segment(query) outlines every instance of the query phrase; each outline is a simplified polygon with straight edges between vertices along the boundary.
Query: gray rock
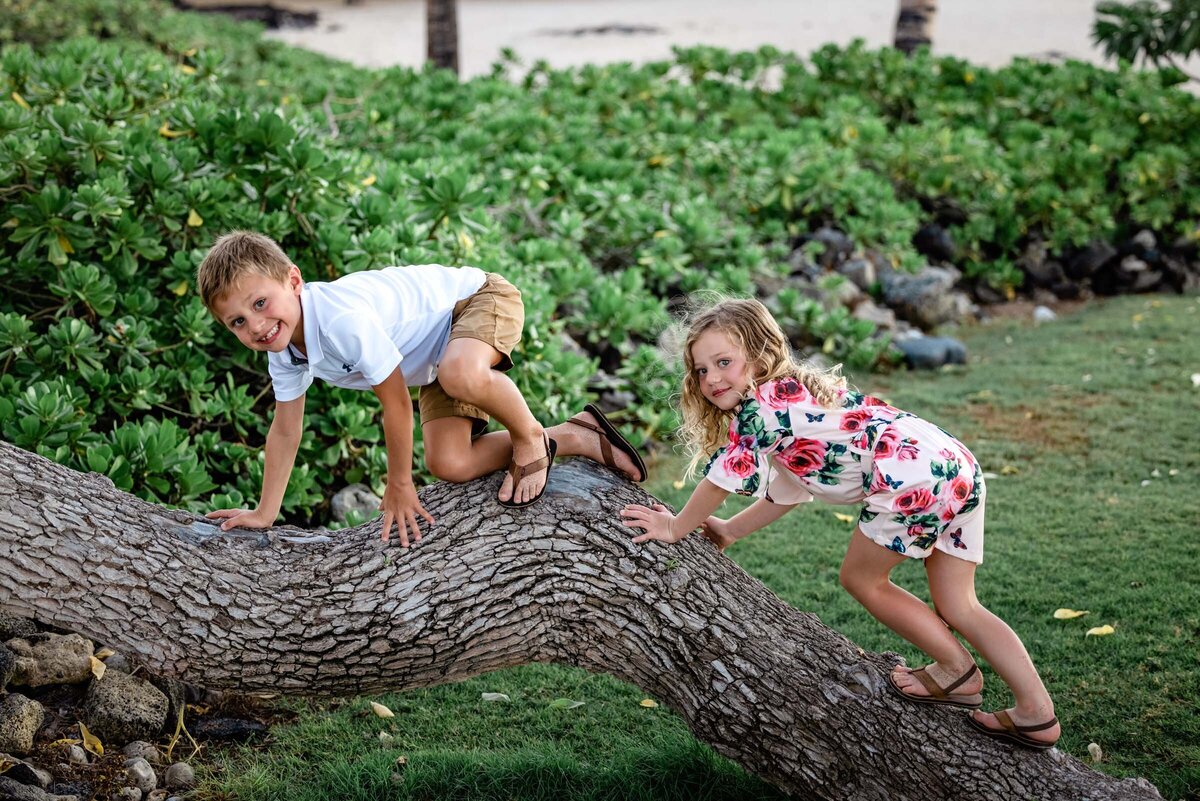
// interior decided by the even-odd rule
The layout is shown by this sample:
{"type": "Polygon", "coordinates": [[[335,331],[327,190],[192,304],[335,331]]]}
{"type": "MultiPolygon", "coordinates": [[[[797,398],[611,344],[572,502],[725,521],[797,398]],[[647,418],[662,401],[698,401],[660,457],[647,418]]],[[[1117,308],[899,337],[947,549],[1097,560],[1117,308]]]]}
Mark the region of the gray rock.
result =
{"type": "Polygon", "coordinates": [[[78,800],[73,796],[58,796],[50,795],[40,788],[23,784],[11,778],[6,775],[0,775],[0,799],[7,801],[63,801],[67,799],[78,800]]]}
{"type": "Polygon", "coordinates": [[[12,763],[11,767],[2,774],[24,785],[37,787],[44,790],[52,783],[53,779],[51,774],[29,762],[20,759],[9,754],[0,753],[0,762],[6,761],[12,763]]]}
{"type": "Polygon", "coordinates": [[[37,632],[37,627],[33,620],[19,617],[0,611],[0,642],[6,641],[13,638],[34,636],[37,632]]]}
{"type": "Polygon", "coordinates": [[[935,223],[930,223],[921,227],[913,237],[914,248],[920,253],[928,258],[939,261],[950,262],[956,261],[958,257],[958,251],[955,241],[949,232],[941,226],[935,223]]]}
{"type": "Polygon", "coordinates": [[[128,658],[123,653],[117,652],[103,659],[106,669],[111,669],[126,673],[131,673],[133,666],[128,658]]]}
{"type": "Polygon", "coordinates": [[[853,252],[854,246],[852,240],[843,232],[829,226],[824,226],[812,233],[811,240],[819,243],[824,246],[823,252],[817,257],[822,265],[827,268],[842,260],[853,252]]]}
{"type": "Polygon", "coordinates": [[[884,300],[898,315],[923,328],[930,329],[944,323],[959,321],[973,313],[973,305],[965,294],[954,290],[960,276],[958,270],[952,268],[927,266],[915,275],[894,271],[881,277],[884,300]]]}
{"type": "Polygon", "coordinates": [[[84,765],[89,764],[87,753],[80,745],[69,745],[66,749],[66,757],[69,764],[76,765],[84,765]]]}
{"type": "Polygon", "coordinates": [[[1047,247],[1039,240],[1034,240],[1027,245],[1024,254],[1016,261],[1016,266],[1024,272],[1030,285],[1038,287],[1054,287],[1066,281],[1066,273],[1061,263],[1047,258],[1047,247]]]}
{"type": "Polygon", "coordinates": [[[1066,268],[1067,275],[1074,279],[1088,278],[1114,260],[1118,254],[1117,250],[1108,242],[1099,240],[1091,243],[1078,253],[1067,263],[1066,268]]]}
{"type": "Polygon", "coordinates": [[[331,511],[335,519],[341,522],[346,522],[348,512],[352,510],[359,513],[362,518],[369,519],[378,509],[381,499],[377,496],[365,484],[357,483],[348,486],[336,493],[331,500],[331,511]]]}
{"type": "Polygon", "coordinates": [[[184,762],[178,762],[171,765],[166,771],[164,775],[164,782],[167,788],[174,790],[187,790],[195,787],[195,775],[191,766],[184,762]]]}
{"type": "Polygon", "coordinates": [[[162,763],[162,757],[157,747],[148,742],[142,741],[133,741],[125,745],[122,749],[122,754],[128,759],[143,758],[152,765],[158,765],[162,763]]]}
{"type": "Polygon", "coordinates": [[[1153,232],[1147,229],[1141,229],[1131,240],[1132,243],[1146,250],[1156,250],[1158,245],[1156,237],[1153,232]]]}
{"type": "Polygon", "coordinates": [[[560,348],[563,352],[572,354],[585,359],[590,359],[590,355],[575,339],[565,332],[559,332],[559,339],[560,348]]]}
{"type": "Polygon", "coordinates": [[[90,660],[94,649],[91,641],[77,634],[49,634],[30,639],[14,638],[6,644],[16,657],[15,671],[11,681],[15,685],[23,685],[31,687],[80,683],[91,678],[90,660]]]}
{"type": "Polygon", "coordinates": [[[169,795],[169,791],[165,789],[156,789],[145,796],[145,801],[164,801],[169,795]]]}
{"type": "Polygon", "coordinates": [[[123,744],[135,740],[148,740],[158,735],[165,723],[168,701],[164,694],[148,682],[117,671],[107,670],[102,678],[91,683],[84,699],[84,716],[88,726],[104,743],[123,744]]]}
{"type": "Polygon", "coordinates": [[[601,393],[596,403],[605,414],[626,410],[636,403],[636,396],[633,392],[626,390],[610,390],[601,393]]]}
{"type": "Polygon", "coordinates": [[[16,666],[16,656],[12,651],[2,644],[0,644],[0,691],[5,688],[14,674],[16,666]]]}
{"type": "Polygon", "coordinates": [[[1120,263],[1120,269],[1124,272],[1130,274],[1144,272],[1149,270],[1149,265],[1143,260],[1135,256],[1131,255],[1122,259],[1120,263]]]}
{"type": "Polygon", "coordinates": [[[1051,322],[1057,319],[1056,313],[1048,307],[1043,305],[1039,305],[1034,308],[1032,316],[1034,322],[1039,324],[1044,323],[1051,322]]]}
{"type": "Polygon", "coordinates": [[[126,780],[130,785],[140,790],[142,794],[148,793],[155,789],[158,783],[158,778],[150,764],[144,758],[136,757],[125,761],[126,780]]]}
{"type": "Polygon", "coordinates": [[[877,271],[874,264],[866,258],[850,258],[837,267],[837,272],[844,276],[860,289],[867,291],[877,282],[877,271]]]}
{"type": "Polygon", "coordinates": [[[815,262],[801,249],[797,249],[790,254],[788,261],[791,275],[809,281],[815,281],[822,275],[824,271],[821,265],[815,262]]]}
{"type": "Polygon", "coordinates": [[[824,301],[828,307],[839,307],[853,308],[866,297],[863,291],[856,285],[846,278],[835,273],[823,278],[819,284],[825,296],[824,301]]]}
{"type": "Polygon", "coordinates": [[[21,755],[27,754],[32,750],[34,736],[44,723],[45,715],[43,707],[37,702],[14,692],[0,697],[0,751],[21,755]]]}
{"type": "Polygon", "coordinates": [[[139,788],[133,787],[125,787],[111,795],[114,801],[141,801],[143,794],[139,788]]]}
{"type": "Polygon", "coordinates": [[[896,314],[890,309],[879,306],[868,297],[856,306],[852,314],[855,319],[871,322],[880,328],[891,329],[896,326],[896,314]]]}
{"type": "Polygon", "coordinates": [[[174,726],[185,706],[186,692],[186,685],[177,679],[150,675],[146,678],[168,698],[168,709],[164,725],[165,731],[174,731],[174,726]]]}
{"type": "Polygon", "coordinates": [[[954,339],[946,337],[914,337],[894,340],[895,346],[901,350],[908,365],[915,369],[935,369],[948,364],[965,364],[967,353],[965,345],[954,339]]]}

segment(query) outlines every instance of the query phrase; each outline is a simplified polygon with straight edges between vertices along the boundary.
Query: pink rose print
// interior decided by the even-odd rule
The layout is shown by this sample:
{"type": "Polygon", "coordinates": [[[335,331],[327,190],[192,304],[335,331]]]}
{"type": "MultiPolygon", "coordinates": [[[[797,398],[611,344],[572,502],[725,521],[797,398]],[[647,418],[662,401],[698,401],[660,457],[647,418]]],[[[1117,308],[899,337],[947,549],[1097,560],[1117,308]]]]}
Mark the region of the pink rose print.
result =
{"type": "Polygon", "coordinates": [[[901,445],[899,435],[893,430],[889,428],[882,433],[875,447],[874,452],[876,458],[891,458],[896,454],[901,445]]]}
{"type": "Polygon", "coordinates": [[[871,413],[863,410],[858,410],[845,413],[843,416],[840,425],[842,431],[854,432],[861,431],[866,425],[871,418],[871,413]]]}
{"type": "Polygon", "coordinates": [[[916,440],[907,437],[899,446],[897,453],[897,458],[901,461],[905,461],[914,460],[918,458],[919,453],[916,440]]]}
{"type": "Polygon", "coordinates": [[[939,516],[944,522],[949,522],[960,510],[970,496],[972,489],[972,482],[965,478],[961,474],[950,481],[943,490],[944,507],[939,516]]]}
{"type": "Polygon", "coordinates": [[[923,514],[935,501],[933,494],[927,488],[919,487],[908,490],[895,499],[893,509],[905,515],[923,514]]]}
{"type": "Polygon", "coordinates": [[[821,441],[809,439],[796,439],[778,454],[778,459],[790,472],[801,477],[809,475],[823,466],[827,449],[825,444],[821,441]]]}
{"type": "Polygon", "coordinates": [[[788,377],[764,383],[755,389],[755,396],[759,403],[772,410],[785,408],[792,403],[805,399],[809,394],[805,387],[797,379],[788,377]]]}
{"type": "Polygon", "coordinates": [[[885,402],[876,397],[867,395],[863,399],[861,406],[888,406],[885,402]]]}
{"type": "Polygon", "coordinates": [[[753,451],[739,446],[727,453],[723,460],[724,467],[731,474],[740,479],[744,479],[755,473],[757,466],[753,451]]]}

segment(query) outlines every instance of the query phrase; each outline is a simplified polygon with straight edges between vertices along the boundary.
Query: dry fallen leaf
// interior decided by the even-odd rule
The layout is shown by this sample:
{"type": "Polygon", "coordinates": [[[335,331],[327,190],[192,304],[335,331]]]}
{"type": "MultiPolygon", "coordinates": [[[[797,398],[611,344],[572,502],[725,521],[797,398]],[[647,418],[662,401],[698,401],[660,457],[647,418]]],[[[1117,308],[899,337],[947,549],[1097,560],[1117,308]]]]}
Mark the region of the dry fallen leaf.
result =
{"type": "Polygon", "coordinates": [[[105,663],[94,656],[89,657],[90,669],[95,679],[102,679],[105,673],[106,667],[105,663]]]}
{"type": "Polygon", "coordinates": [[[1113,626],[1106,623],[1105,625],[1092,628],[1086,632],[1085,636],[1105,636],[1113,634],[1115,630],[1113,626]]]}
{"type": "Polygon", "coordinates": [[[381,730],[378,734],[378,738],[380,742],[386,744],[390,743],[395,739],[392,735],[386,732],[381,730]]]}
{"type": "Polygon", "coordinates": [[[106,658],[114,655],[116,653],[111,648],[105,647],[94,653],[94,657],[101,659],[106,659],[106,658]]]}
{"type": "Polygon", "coordinates": [[[1089,610],[1074,610],[1066,608],[1059,608],[1053,613],[1053,617],[1060,620],[1073,619],[1083,616],[1089,613],[1089,610]]]}
{"type": "Polygon", "coordinates": [[[853,523],[856,519],[852,516],[847,514],[835,512],[834,515],[836,519],[842,522],[847,523],[853,523]]]}
{"type": "Polygon", "coordinates": [[[1087,749],[1093,763],[1098,763],[1102,761],[1103,757],[1103,753],[1101,748],[1098,744],[1093,742],[1088,744],[1087,749]]]}
{"type": "Polygon", "coordinates": [[[371,702],[370,705],[375,715],[381,718],[385,718],[389,719],[395,717],[394,713],[386,706],[377,702],[371,702]]]}
{"type": "Polygon", "coordinates": [[[82,740],[84,749],[89,752],[97,756],[103,756],[104,752],[103,746],[100,740],[90,733],[82,722],[77,723],[82,740]]]}
{"type": "Polygon", "coordinates": [[[656,701],[647,698],[640,701],[639,706],[646,708],[656,708],[660,705],[656,701]]]}
{"type": "Polygon", "coordinates": [[[673,482],[673,486],[676,490],[680,490],[684,488],[685,484],[685,480],[678,480],[673,482]]]}
{"type": "Polygon", "coordinates": [[[507,694],[490,692],[484,692],[480,694],[483,701],[504,701],[506,702],[511,700],[507,694]]]}

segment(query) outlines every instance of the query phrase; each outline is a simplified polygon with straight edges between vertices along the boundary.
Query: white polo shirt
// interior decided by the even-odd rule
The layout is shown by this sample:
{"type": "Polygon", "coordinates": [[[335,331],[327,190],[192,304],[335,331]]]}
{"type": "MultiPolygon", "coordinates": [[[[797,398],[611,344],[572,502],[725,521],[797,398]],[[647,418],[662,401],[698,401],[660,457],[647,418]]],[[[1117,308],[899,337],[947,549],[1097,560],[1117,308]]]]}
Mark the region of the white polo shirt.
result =
{"type": "Polygon", "coordinates": [[[383,382],[400,365],[408,386],[422,386],[432,382],[448,341],[454,305],[478,291],[486,280],[485,272],[475,267],[451,268],[431,263],[352,273],[330,282],[306,282],[300,295],[306,357],[290,345],[281,353],[268,352],[268,364],[276,401],[288,401],[301,397],[316,377],[345,388],[368,389],[383,382]]]}

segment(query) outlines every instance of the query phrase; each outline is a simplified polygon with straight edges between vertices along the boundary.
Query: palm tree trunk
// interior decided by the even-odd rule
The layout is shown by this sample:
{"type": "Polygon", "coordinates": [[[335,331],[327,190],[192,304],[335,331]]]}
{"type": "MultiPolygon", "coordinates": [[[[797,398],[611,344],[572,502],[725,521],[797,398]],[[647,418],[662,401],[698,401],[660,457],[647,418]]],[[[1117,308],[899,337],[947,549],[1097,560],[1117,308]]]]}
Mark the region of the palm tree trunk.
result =
{"type": "Polygon", "coordinates": [[[438,67],[452,70],[457,74],[459,69],[458,60],[458,37],[456,7],[456,0],[426,0],[427,24],[427,59],[438,67]]]}
{"type": "Polygon", "coordinates": [[[894,47],[909,55],[922,46],[932,46],[932,27],[937,11],[937,0],[900,0],[894,36],[894,47]]]}

